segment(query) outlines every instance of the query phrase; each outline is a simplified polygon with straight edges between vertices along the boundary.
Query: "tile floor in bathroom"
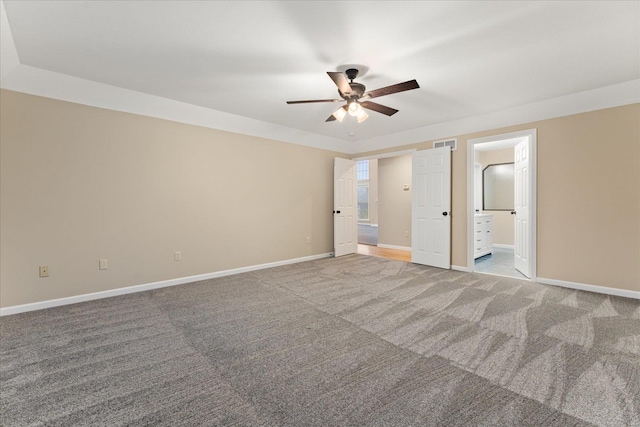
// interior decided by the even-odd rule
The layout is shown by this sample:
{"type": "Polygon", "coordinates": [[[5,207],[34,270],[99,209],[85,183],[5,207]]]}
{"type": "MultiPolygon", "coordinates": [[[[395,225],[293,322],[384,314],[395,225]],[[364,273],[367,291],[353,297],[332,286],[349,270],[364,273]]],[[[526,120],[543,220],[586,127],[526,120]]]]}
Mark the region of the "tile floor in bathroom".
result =
{"type": "Polygon", "coordinates": [[[518,278],[527,278],[521,273],[514,268],[514,249],[502,248],[493,247],[493,253],[476,259],[474,269],[477,272],[489,273],[494,274],[518,278]]]}

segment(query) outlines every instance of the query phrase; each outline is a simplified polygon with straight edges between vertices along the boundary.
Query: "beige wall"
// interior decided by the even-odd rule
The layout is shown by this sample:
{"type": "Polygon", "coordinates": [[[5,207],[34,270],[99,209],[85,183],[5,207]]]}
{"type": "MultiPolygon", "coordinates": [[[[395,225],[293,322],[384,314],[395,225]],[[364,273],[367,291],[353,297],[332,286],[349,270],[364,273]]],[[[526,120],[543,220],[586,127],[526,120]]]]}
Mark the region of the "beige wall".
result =
{"type": "MultiPolygon", "coordinates": [[[[32,96],[3,90],[0,97],[0,305],[6,307],[316,254],[332,252],[332,216],[332,182],[333,158],[336,153],[157,119],[32,96]],[[49,265],[51,278],[38,278],[38,265],[49,265]],[[99,258],[109,258],[109,270],[98,271],[99,258]],[[182,251],[182,262],[173,262],[173,252],[182,251]]],[[[538,277],[640,291],[640,104],[625,106],[458,136],[458,149],[452,153],[452,264],[466,267],[466,142],[470,139],[535,128],[538,136],[538,277]]],[[[360,156],[412,148],[432,149],[432,141],[357,155],[360,156]]],[[[408,240],[389,244],[410,246],[408,240]]],[[[400,231],[410,231],[410,213],[407,225],[400,231]]]]}
{"type": "MultiPolygon", "coordinates": [[[[493,228],[493,244],[514,245],[514,218],[509,211],[482,211],[494,215],[493,228]]],[[[482,165],[483,170],[487,165],[492,164],[509,163],[514,161],[514,148],[511,148],[497,150],[481,151],[476,150],[476,160],[482,165]]]]}
{"type": "Polygon", "coordinates": [[[396,157],[383,158],[378,160],[379,206],[379,217],[378,240],[379,244],[407,247],[411,247],[411,198],[412,158],[410,154],[396,157]],[[409,185],[410,190],[404,190],[404,185],[409,185]]]}
{"type": "Polygon", "coordinates": [[[324,253],[332,252],[333,159],[336,153],[131,114],[97,108],[2,90],[0,100],[1,128],[0,141],[1,171],[0,298],[2,307],[17,305],[324,253]],[[50,266],[50,278],[38,278],[38,265],[50,266]],[[109,260],[109,270],[99,271],[97,261],[103,257],[109,260]],[[174,262],[174,251],[182,251],[182,261],[174,262]]]}
{"type": "MultiPolygon", "coordinates": [[[[560,280],[628,290],[640,291],[640,112],[640,103],[458,136],[458,149],[452,153],[452,265],[467,266],[466,170],[467,140],[529,129],[537,129],[538,164],[537,187],[537,275],[542,278],[560,280]]],[[[413,148],[432,149],[432,140],[421,143],[358,154],[362,156],[413,148]]]]}

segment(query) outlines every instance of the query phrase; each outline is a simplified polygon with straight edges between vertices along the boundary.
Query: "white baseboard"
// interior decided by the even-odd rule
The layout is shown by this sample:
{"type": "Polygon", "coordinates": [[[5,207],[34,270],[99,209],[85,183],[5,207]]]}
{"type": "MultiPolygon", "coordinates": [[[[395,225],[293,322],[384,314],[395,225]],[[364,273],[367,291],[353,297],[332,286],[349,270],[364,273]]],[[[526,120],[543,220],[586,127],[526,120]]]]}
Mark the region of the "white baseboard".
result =
{"type": "Polygon", "coordinates": [[[543,278],[539,277],[535,280],[539,283],[587,291],[618,296],[636,299],[640,299],[640,292],[600,286],[580,283],[560,280],[543,278]]]}
{"type": "MultiPolygon", "coordinates": [[[[88,301],[140,292],[215,278],[292,264],[326,258],[333,256],[333,252],[292,259],[232,269],[157,282],[74,296],[14,306],[0,308],[0,316],[4,316],[72,304],[88,301]]],[[[536,281],[540,283],[593,292],[636,299],[640,299],[640,292],[580,283],[538,277],[536,281]]],[[[379,247],[394,249],[412,250],[408,247],[378,244],[379,247]]],[[[466,272],[470,271],[468,267],[452,265],[451,270],[466,272]]]]}
{"type": "Polygon", "coordinates": [[[314,260],[331,257],[333,256],[333,252],[292,259],[238,268],[203,274],[138,285],[62,298],[8,307],[0,308],[0,316],[4,316],[49,308],[105,298],[173,286],[248,272],[314,260]]]}
{"type": "Polygon", "coordinates": [[[378,243],[377,246],[377,247],[389,249],[393,249],[407,251],[411,251],[411,247],[409,247],[393,245],[382,244],[378,243]]]}
{"type": "Polygon", "coordinates": [[[495,244],[494,242],[493,247],[500,248],[510,249],[514,250],[515,248],[515,246],[513,245],[499,244],[495,244]]]}

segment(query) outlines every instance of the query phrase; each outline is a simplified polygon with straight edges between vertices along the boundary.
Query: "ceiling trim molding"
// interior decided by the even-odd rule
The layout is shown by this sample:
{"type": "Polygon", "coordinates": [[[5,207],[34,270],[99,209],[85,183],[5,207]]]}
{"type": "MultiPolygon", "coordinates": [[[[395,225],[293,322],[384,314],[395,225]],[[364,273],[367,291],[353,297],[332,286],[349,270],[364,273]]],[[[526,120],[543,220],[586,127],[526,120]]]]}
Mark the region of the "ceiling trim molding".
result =
{"type": "Polygon", "coordinates": [[[24,65],[20,65],[1,81],[0,88],[102,108],[159,118],[194,125],[338,152],[352,155],[478,132],[522,124],[591,111],[631,104],[640,102],[640,79],[542,101],[513,108],[423,127],[360,141],[355,143],[261,121],[144,93],[100,83],[24,65]]]}
{"type": "Polygon", "coordinates": [[[163,119],[241,134],[264,138],[343,153],[350,154],[346,148],[349,143],[342,140],[232,114],[165,98],[62,74],[25,65],[21,65],[2,81],[0,86],[4,89],[91,106],[163,119]]]}
{"type": "Polygon", "coordinates": [[[441,123],[374,138],[358,141],[358,147],[361,153],[390,148],[444,138],[453,137],[470,133],[495,129],[565,116],[603,109],[632,104],[640,102],[640,79],[550,99],[517,107],[441,123]]]}
{"type": "Polygon", "coordinates": [[[513,108],[418,128],[370,139],[358,141],[356,147],[351,143],[341,140],[181,102],[66,75],[24,65],[20,65],[1,81],[1,87],[5,89],[102,108],[159,118],[194,125],[333,151],[346,154],[357,154],[499,128],[640,102],[640,79],[588,91],[568,95],[513,108]]]}

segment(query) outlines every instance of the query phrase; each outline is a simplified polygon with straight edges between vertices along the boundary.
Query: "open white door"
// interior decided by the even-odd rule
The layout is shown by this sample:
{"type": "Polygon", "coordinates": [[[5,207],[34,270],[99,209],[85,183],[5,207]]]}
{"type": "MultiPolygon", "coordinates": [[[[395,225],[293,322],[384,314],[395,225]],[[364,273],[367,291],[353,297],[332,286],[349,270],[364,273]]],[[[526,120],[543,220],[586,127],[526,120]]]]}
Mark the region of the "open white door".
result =
{"type": "Polygon", "coordinates": [[[530,140],[528,138],[517,144],[514,149],[514,193],[515,228],[514,243],[515,248],[514,255],[514,262],[515,268],[528,278],[531,278],[531,256],[530,252],[531,248],[531,196],[530,192],[531,170],[530,140]]]}
{"type": "Polygon", "coordinates": [[[356,161],[340,158],[335,158],[334,167],[334,257],[350,254],[357,252],[357,206],[356,202],[357,186],[357,178],[356,161]]]}
{"type": "Polygon", "coordinates": [[[451,152],[450,147],[442,147],[413,153],[412,170],[412,183],[413,187],[412,200],[412,262],[446,269],[450,268],[451,193],[451,152]]]}

